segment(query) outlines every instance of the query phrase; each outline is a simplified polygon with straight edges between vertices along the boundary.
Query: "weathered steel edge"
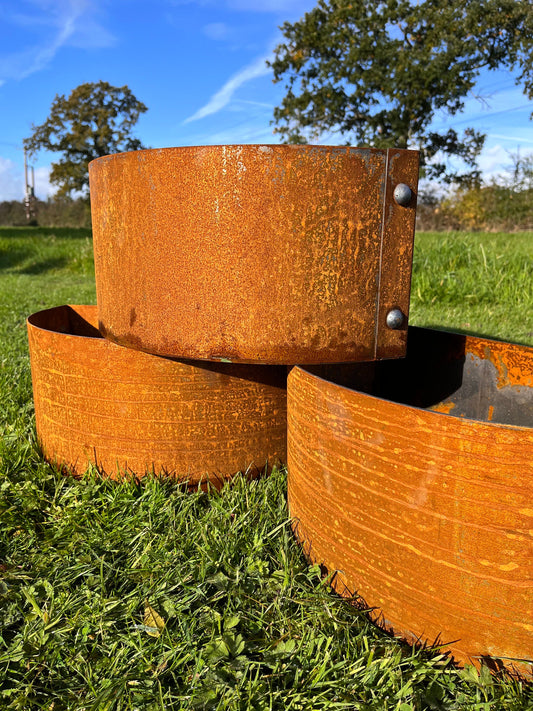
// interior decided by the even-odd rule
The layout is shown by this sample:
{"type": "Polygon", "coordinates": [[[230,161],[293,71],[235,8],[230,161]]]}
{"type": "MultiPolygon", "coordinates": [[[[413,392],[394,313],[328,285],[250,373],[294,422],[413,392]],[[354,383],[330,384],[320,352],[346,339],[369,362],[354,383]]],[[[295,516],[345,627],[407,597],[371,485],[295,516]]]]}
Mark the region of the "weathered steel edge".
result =
{"type": "Polygon", "coordinates": [[[96,306],[73,306],[49,308],[31,315],[27,320],[37,431],[45,458],[76,475],[81,475],[90,462],[113,478],[126,474],[140,476],[152,471],[161,472],[187,481],[193,487],[207,482],[219,486],[238,471],[247,471],[249,476],[256,476],[267,466],[286,461],[286,367],[215,364],[199,364],[144,354],[117,346],[96,335],[96,306]],[[86,322],[84,335],[58,331],[66,325],[65,308],[86,322]],[[51,329],[45,325],[47,319],[56,325],[51,329]],[[241,417],[235,417],[236,409],[241,408],[241,417]]]}
{"type": "MultiPolygon", "coordinates": [[[[529,373],[521,372],[519,378],[501,362],[501,354],[508,355],[514,352],[522,354],[527,353],[533,359],[533,347],[484,337],[480,337],[452,330],[440,331],[432,328],[408,325],[407,333],[420,334],[439,333],[465,339],[465,347],[469,352],[485,359],[488,349],[497,357],[490,361],[495,364],[499,371],[500,387],[508,385],[516,385],[533,388],[533,370],[529,373]]],[[[396,400],[365,392],[363,396],[378,402],[386,402],[398,406],[402,412],[430,412],[432,416],[442,416],[477,425],[523,431],[530,431],[530,427],[499,422],[493,422],[477,418],[465,418],[452,412],[418,406],[405,403],[401,403],[396,400]]],[[[327,385],[331,385],[345,392],[353,392],[355,388],[339,383],[332,383],[325,375],[320,374],[321,366],[358,366],[357,362],[350,363],[300,364],[288,368],[290,374],[295,368],[305,373],[312,372],[313,378],[327,385]]],[[[381,360],[391,360],[389,357],[381,360]]]]}
{"type": "MultiPolygon", "coordinates": [[[[412,255],[412,243],[416,197],[408,208],[393,204],[392,219],[381,220],[382,228],[387,227],[386,222],[391,222],[389,234],[381,238],[381,260],[379,266],[382,277],[389,265],[393,271],[393,278],[397,283],[391,287],[391,297],[381,299],[382,342],[377,357],[396,357],[405,351],[405,326],[399,333],[385,327],[385,320],[389,302],[393,302],[392,296],[397,295],[404,312],[408,310],[410,285],[409,274],[410,265],[405,279],[404,266],[412,255]],[[394,255],[398,240],[407,240],[401,255],[394,255]],[[389,355],[387,351],[389,341],[394,346],[389,355]]],[[[106,337],[120,345],[162,355],[211,361],[226,361],[246,363],[282,364],[334,362],[352,362],[376,357],[377,344],[373,343],[370,350],[360,349],[349,352],[330,354],[322,348],[295,349],[293,353],[283,356],[274,349],[269,353],[259,350],[248,357],[233,350],[219,355],[180,347],[179,352],[164,348],[159,343],[140,340],[136,334],[116,329],[108,320],[106,312],[100,320],[100,328],[106,337]]],[[[416,186],[418,153],[414,151],[368,149],[340,146],[272,146],[278,153],[294,155],[297,151],[327,156],[331,152],[347,155],[352,151],[359,151],[371,155],[391,155],[390,165],[398,174],[398,179],[404,178],[412,187],[416,196],[416,186]]],[[[126,163],[129,171],[135,169],[130,163],[140,156],[148,157],[152,154],[165,156],[194,154],[199,147],[203,153],[214,155],[226,146],[188,147],[183,147],[133,152],[104,157],[92,162],[91,177],[96,178],[96,169],[101,162],[126,163]]],[[[99,194],[104,192],[105,182],[95,180],[95,205],[99,194]]],[[[394,186],[391,182],[395,177],[388,177],[386,196],[391,200],[394,186]]],[[[384,290],[386,279],[380,277],[380,287],[384,290]]],[[[244,146],[245,150],[265,146],[244,146]]],[[[99,298],[98,302],[103,306],[103,299],[99,298]]],[[[375,321],[373,327],[376,331],[375,321]]]]}
{"type": "MultiPolygon", "coordinates": [[[[328,381],[307,372],[305,368],[296,367],[290,373],[288,387],[288,465],[289,469],[288,496],[290,511],[296,536],[304,547],[304,551],[310,560],[325,566],[331,572],[336,571],[331,585],[342,595],[350,597],[357,594],[362,605],[371,611],[371,617],[380,625],[414,642],[430,644],[439,639],[438,612],[434,616],[437,621],[429,626],[427,614],[424,622],[416,623],[417,616],[411,611],[410,621],[416,620],[414,624],[406,624],[406,616],[397,609],[414,604],[401,597],[403,588],[396,592],[396,606],[393,616],[387,613],[388,602],[377,604],[376,593],[365,589],[365,563],[359,571],[357,581],[354,580],[355,568],[349,571],[349,560],[344,557],[352,548],[357,552],[357,527],[350,532],[350,527],[354,518],[361,519],[362,513],[349,509],[351,501],[349,480],[344,480],[343,487],[339,488],[340,478],[337,470],[328,468],[328,455],[315,437],[309,434],[312,420],[325,430],[324,437],[334,438],[341,435],[334,433],[346,430],[340,424],[332,429],[332,419],[334,410],[348,418],[344,397],[350,393],[350,389],[336,384],[330,388],[329,406],[322,411],[318,405],[321,400],[320,392],[324,385],[331,385],[328,381]],[[299,433],[296,424],[302,421],[302,410],[306,407],[310,409],[308,428],[301,431],[302,437],[296,449],[295,442],[299,433]],[[298,392],[302,378],[306,384],[304,399],[298,399],[298,392]],[[337,553],[330,552],[328,547],[324,548],[325,541],[329,537],[331,547],[336,539],[335,549],[337,553]],[[339,499],[329,500],[333,494],[328,493],[331,487],[336,488],[339,499]],[[328,511],[334,500],[335,514],[328,511]],[[312,464],[315,456],[323,465],[312,464]],[[333,517],[338,517],[340,521],[333,523],[333,517]],[[400,608],[396,607],[400,595],[400,608]]],[[[495,447],[494,459],[501,467],[502,452],[509,437],[516,443],[509,450],[509,468],[518,467],[519,480],[522,484],[513,482],[518,512],[520,497],[524,499],[525,506],[533,493],[533,484],[532,477],[527,475],[528,470],[533,475],[533,430],[529,427],[507,426],[489,422],[468,422],[452,415],[428,411],[416,407],[406,406],[367,394],[357,393],[358,401],[363,416],[365,407],[362,403],[367,402],[369,410],[373,413],[374,429],[383,426],[382,434],[386,436],[381,445],[375,445],[381,450],[385,447],[387,452],[395,451],[394,458],[400,467],[411,468],[412,462],[406,450],[397,454],[392,441],[387,443],[387,423],[393,422],[389,416],[380,421],[380,413],[385,405],[392,410],[397,409],[408,431],[401,442],[396,442],[396,446],[416,447],[416,428],[409,429],[409,424],[424,415],[429,415],[433,425],[438,430],[436,438],[446,429],[446,424],[460,423],[460,427],[468,427],[472,432],[481,429],[486,435],[485,442],[495,447]],[[520,487],[529,486],[529,495],[525,495],[520,487]],[[494,440],[491,433],[500,432],[501,436],[494,440]],[[525,466],[527,471],[520,470],[520,463],[525,466]],[[407,416],[411,411],[412,419],[407,416]],[[523,447],[527,447],[524,454],[523,447]]],[[[457,661],[479,663],[481,659],[497,668],[503,663],[519,672],[528,676],[532,674],[532,667],[523,660],[531,653],[531,634],[533,627],[532,609],[533,595],[533,588],[530,580],[529,584],[524,582],[523,594],[518,587],[513,599],[506,601],[517,618],[514,625],[504,626],[504,632],[500,631],[499,649],[483,650],[466,647],[453,643],[443,646],[451,652],[457,661]],[[522,646],[518,654],[503,656],[501,654],[507,643],[506,637],[515,635],[515,645],[522,646]],[[528,618],[531,632],[524,638],[524,631],[520,632],[521,626],[527,627],[528,618]]],[[[365,549],[364,559],[368,561],[367,574],[372,575],[372,568],[376,566],[378,560],[384,561],[385,551],[365,549]]],[[[533,551],[531,540],[525,537],[522,552],[517,555],[516,561],[521,565],[532,566],[530,555],[533,551]]],[[[420,589],[430,584],[425,580],[423,567],[421,562],[415,569],[411,584],[420,589]]],[[[484,344],[489,343],[502,348],[506,345],[519,349],[523,347],[490,340],[468,337],[471,346],[476,340],[481,342],[477,344],[479,350],[483,350],[484,344]]],[[[348,431],[355,427],[353,445],[357,450],[357,418],[348,421],[348,431]]],[[[381,498],[383,525],[387,525],[387,503],[381,498]]],[[[446,628],[444,638],[439,642],[449,642],[456,637],[446,628]]],[[[337,462],[338,466],[346,464],[347,449],[343,449],[344,455],[337,462]]],[[[481,478],[488,477],[487,481],[491,481],[490,469],[486,472],[480,467],[481,478]]],[[[532,576],[522,571],[522,579],[527,582],[532,576]]],[[[478,514],[482,516],[483,504],[478,500],[478,514]]],[[[411,508],[405,507],[405,515],[412,517],[411,508]]],[[[520,515],[523,525],[527,523],[525,513],[520,515]]],[[[402,570],[400,565],[399,571],[403,580],[407,569],[402,570]]],[[[486,569],[487,580],[491,580],[490,567],[486,569]]],[[[387,588],[383,588],[382,593],[386,599],[389,593],[387,588]]],[[[373,478],[373,472],[367,469],[368,480],[373,478]]],[[[505,577],[513,576],[514,572],[499,575],[505,577]]],[[[533,349],[527,348],[528,354],[533,357],[533,349]]],[[[510,516],[506,506],[505,520],[510,516]]],[[[350,444],[345,440],[345,445],[349,450],[350,444]]],[[[458,590],[459,606],[462,601],[458,590]]],[[[446,471],[444,478],[452,476],[446,471]]],[[[369,449],[366,453],[368,467],[369,449]]],[[[497,595],[497,587],[491,591],[497,595]]],[[[453,461],[450,466],[459,466],[453,461]]],[[[515,590],[509,581],[510,590],[515,590]]],[[[473,452],[470,459],[476,459],[473,452]]],[[[457,525],[450,521],[450,527],[457,525]]],[[[363,538],[362,545],[368,541],[363,538]]],[[[475,478],[471,487],[476,485],[475,478]]],[[[508,569],[513,572],[513,565],[508,569]]],[[[357,459],[353,454],[352,461],[357,459]]],[[[486,548],[490,549],[490,541],[486,548]]]]}

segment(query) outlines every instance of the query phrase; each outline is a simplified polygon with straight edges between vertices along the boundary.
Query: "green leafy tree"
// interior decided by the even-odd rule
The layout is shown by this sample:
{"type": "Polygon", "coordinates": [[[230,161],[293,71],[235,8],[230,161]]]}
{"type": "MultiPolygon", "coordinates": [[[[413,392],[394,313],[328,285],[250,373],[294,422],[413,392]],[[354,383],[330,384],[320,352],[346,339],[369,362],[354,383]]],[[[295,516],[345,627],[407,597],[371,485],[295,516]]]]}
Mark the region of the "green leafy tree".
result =
{"type": "Polygon", "coordinates": [[[281,29],[286,40],[277,46],[271,64],[275,82],[284,81],[286,94],[274,112],[275,130],[291,143],[305,143],[324,134],[337,133],[345,137],[348,143],[380,147],[421,148],[425,176],[449,182],[474,183],[480,179],[476,161],[486,137],[469,127],[460,135],[451,127],[441,133],[430,128],[435,115],[453,116],[463,110],[465,99],[474,89],[482,69],[510,68],[518,71],[517,82],[522,82],[528,98],[533,98],[533,5],[530,0],[346,0],[319,0],[316,7],[295,23],[284,23],[281,29]]]}
{"type": "Polygon", "coordinates": [[[132,137],[131,132],[141,113],[147,112],[147,107],[136,98],[127,86],[113,87],[109,83],[101,81],[97,83],[85,83],[74,89],[68,98],[58,94],[53,101],[48,119],[41,125],[32,127],[32,135],[23,142],[31,156],[41,150],[62,153],[60,160],[52,164],[50,179],[51,183],[58,186],[58,196],[65,196],[75,191],[87,192],[88,186],[88,164],[91,160],[108,154],[144,148],[139,139],[132,137]]]}

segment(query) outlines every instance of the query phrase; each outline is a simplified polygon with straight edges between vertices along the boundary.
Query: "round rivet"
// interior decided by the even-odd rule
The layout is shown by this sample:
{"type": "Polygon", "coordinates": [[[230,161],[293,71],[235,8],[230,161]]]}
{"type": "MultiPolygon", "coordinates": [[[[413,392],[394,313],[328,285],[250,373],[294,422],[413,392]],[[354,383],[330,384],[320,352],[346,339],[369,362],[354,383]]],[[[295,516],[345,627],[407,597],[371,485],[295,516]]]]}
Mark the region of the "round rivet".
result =
{"type": "Polygon", "coordinates": [[[386,319],[386,323],[387,327],[391,329],[396,330],[401,328],[403,324],[405,319],[404,315],[400,309],[396,308],[390,310],[387,314],[386,319]]]}
{"type": "Polygon", "coordinates": [[[410,204],[412,197],[412,192],[409,186],[405,184],[401,183],[395,187],[393,195],[394,199],[398,205],[406,207],[410,204]]]}

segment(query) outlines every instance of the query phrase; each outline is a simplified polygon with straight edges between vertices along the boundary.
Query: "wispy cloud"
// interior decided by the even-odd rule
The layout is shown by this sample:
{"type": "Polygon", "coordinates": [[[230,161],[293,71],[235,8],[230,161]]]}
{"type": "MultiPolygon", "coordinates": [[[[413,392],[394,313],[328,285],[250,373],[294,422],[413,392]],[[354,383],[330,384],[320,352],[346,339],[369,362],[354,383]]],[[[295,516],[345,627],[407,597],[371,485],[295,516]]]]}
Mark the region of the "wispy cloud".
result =
{"type": "Polygon", "coordinates": [[[220,22],[213,23],[209,23],[203,27],[203,32],[209,39],[218,40],[225,40],[230,36],[231,32],[230,28],[224,23],[220,22]]]}
{"type": "Polygon", "coordinates": [[[9,159],[0,156],[0,195],[2,200],[20,200],[23,196],[23,184],[22,173],[17,168],[14,162],[9,159]]]}
{"type": "Polygon", "coordinates": [[[51,166],[42,166],[35,169],[35,194],[40,199],[46,199],[54,195],[57,190],[57,186],[53,186],[50,182],[50,176],[51,166]]]}
{"type": "Polygon", "coordinates": [[[227,6],[232,9],[244,11],[272,13],[282,13],[287,16],[297,13],[303,13],[307,10],[311,9],[315,4],[314,0],[227,0],[227,6]]]}
{"type": "Polygon", "coordinates": [[[271,69],[267,67],[266,62],[271,56],[267,55],[259,58],[242,69],[228,80],[209,100],[206,104],[189,117],[182,123],[186,124],[195,121],[218,112],[228,105],[236,91],[247,82],[270,73],[271,69]]]}
{"type": "Polygon", "coordinates": [[[270,103],[256,101],[243,99],[239,99],[233,103],[240,105],[245,105],[269,110],[269,112],[272,112],[274,108],[274,105],[270,103]]]}
{"type": "MultiPolygon", "coordinates": [[[[308,11],[316,4],[316,0],[225,0],[225,4],[229,9],[241,11],[272,13],[282,14],[287,17],[291,15],[308,11]]],[[[212,6],[220,4],[220,0],[167,0],[171,6],[180,6],[194,4],[201,6],[212,6]]]]}
{"type": "Polygon", "coordinates": [[[489,138],[501,140],[508,142],[512,142],[513,144],[517,144],[524,143],[533,144],[533,131],[530,137],[511,135],[513,134],[495,134],[491,133],[486,136],[489,138]]]}
{"type": "Polygon", "coordinates": [[[268,127],[253,124],[253,121],[246,124],[240,125],[237,129],[231,128],[206,134],[207,133],[200,133],[191,135],[187,141],[187,145],[213,145],[248,144],[269,143],[267,144],[279,143],[279,137],[272,132],[268,127]]]}
{"type": "Polygon", "coordinates": [[[99,48],[113,45],[116,41],[112,35],[96,21],[95,14],[98,9],[96,3],[90,3],[86,0],[60,0],[53,2],[46,0],[31,0],[22,4],[22,10],[10,15],[6,13],[2,21],[9,25],[23,27],[33,33],[35,40],[31,46],[23,50],[4,55],[0,54],[0,86],[10,79],[21,80],[47,67],[62,47],[69,45],[81,48],[99,48]],[[25,3],[27,12],[23,12],[25,3]]]}

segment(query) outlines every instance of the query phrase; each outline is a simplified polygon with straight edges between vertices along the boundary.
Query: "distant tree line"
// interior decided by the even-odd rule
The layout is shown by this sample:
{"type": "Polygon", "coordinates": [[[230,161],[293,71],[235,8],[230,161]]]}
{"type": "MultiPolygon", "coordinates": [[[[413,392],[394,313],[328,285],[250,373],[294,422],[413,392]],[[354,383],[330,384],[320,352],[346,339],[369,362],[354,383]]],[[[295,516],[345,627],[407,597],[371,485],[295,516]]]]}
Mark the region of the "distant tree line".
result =
{"type": "Polygon", "coordinates": [[[494,178],[487,183],[470,187],[460,187],[442,197],[437,196],[434,192],[428,191],[420,195],[417,210],[417,228],[421,230],[447,231],[451,230],[486,231],[533,231],[533,153],[523,156],[518,153],[511,156],[513,165],[509,173],[505,176],[494,178]]]}
{"type": "Polygon", "coordinates": [[[37,199],[34,204],[35,212],[35,219],[30,222],[27,221],[24,202],[15,200],[0,202],[0,226],[30,226],[34,225],[54,227],[91,227],[90,208],[87,199],[80,198],[76,199],[64,198],[50,198],[45,201],[37,199]]]}
{"type": "MultiPolygon", "coordinates": [[[[525,156],[513,155],[513,166],[510,173],[481,186],[461,187],[440,196],[430,189],[420,190],[417,211],[417,229],[422,230],[514,231],[533,230],[533,153],[525,156]]],[[[74,199],[56,196],[45,201],[36,200],[35,209],[36,218],[34,224],[50,227],[91,227],[89,201],[83,198],[74,199]]],[[[28,225],[23,201],[0,201],[0,226],[23,226],[28,225]]]]}

